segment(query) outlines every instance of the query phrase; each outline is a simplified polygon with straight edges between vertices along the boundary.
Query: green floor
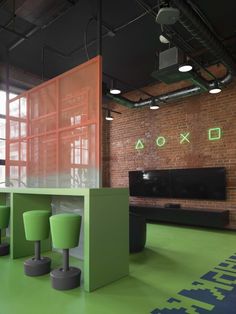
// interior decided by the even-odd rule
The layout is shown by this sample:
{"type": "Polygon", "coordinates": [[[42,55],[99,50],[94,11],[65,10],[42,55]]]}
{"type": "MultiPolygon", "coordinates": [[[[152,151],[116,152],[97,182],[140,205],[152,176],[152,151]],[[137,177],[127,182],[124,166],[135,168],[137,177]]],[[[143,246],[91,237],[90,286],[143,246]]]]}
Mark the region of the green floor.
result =
{"type": "MultiPolygon", "coordinates": [[[[187,287],[194,281],[210,270],[232,254],[236,252],[236,232],[198,229],[192,228],[149,224],[148,228],[146,249],[141,253],[130,256],[130,276],[122,279],[92,293],[86,293],[80,288],[65,292],[51,290],[49,276],[34,278],[27,277],[23,274],[22,259],[12,260],[7,257],[0,257],[0,314],[79,314],[140,314],[149,313],[157,307],[161,308],[169,297],[187,287]]],[[[59,264],[60,254],[53,253],[54,266],[59,264]]]]}

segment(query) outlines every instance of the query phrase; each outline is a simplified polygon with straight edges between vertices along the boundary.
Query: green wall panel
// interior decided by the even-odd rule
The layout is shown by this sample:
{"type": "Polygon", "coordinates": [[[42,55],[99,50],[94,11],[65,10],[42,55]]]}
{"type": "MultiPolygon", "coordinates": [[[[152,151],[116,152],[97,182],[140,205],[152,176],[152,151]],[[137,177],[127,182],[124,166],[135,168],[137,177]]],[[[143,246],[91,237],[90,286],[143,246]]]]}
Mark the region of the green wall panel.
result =
{"type": "Polygon", "coordinates": [[[90,249],[89,256],[90,270],[91,268],[90,277],[90,285],[93,290],[100,286],[106,285],[107,282],[116,280],[128,274],[129,270],[128,266],[129,250],[128,235],[129,229],[128,225],[129,219],[128,214],[129,210],[128,197],[128,191],[126,197],[123,195],[115,195],[117,196],[110,195],[105,191],[99,195],[95,195],[92,190],[90,196],[89,225],[90,249]]]}

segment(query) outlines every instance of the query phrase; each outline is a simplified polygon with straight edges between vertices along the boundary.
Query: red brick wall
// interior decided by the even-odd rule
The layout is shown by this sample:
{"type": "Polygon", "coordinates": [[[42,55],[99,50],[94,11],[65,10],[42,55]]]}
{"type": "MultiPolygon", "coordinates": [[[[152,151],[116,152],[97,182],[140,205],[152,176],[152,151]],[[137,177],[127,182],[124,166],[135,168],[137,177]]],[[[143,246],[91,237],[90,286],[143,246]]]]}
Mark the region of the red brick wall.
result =
{"type": "MultiPolygon", "coordinates": [[[[136,204],[163,205],[167,203],[180,203],[182,207],[211,208],[225,208],[231,210],[231,224],[236,224],[236,82],[223,90],[222,94],[214,95],[206,93],[163,105],[159,110],[151,111],[148,107],[137,109],[130,109],[113,103],[113,109],[120,111],[121,115],[115,114],[112,122],[105,121],[103,127],[103,170],[103,178],[104,186],[119,187],[128,187],[128,171],[135,170],[183,168],[200,167],[226,167],[227,173],[227,201],[207,201],[146,198],[130,198],[130,202],[136,204]],[[208,128],[220,127],[222,131],[222,138],[217,141],[208,141],[208,128]],[[180,144],[180,136],[181,132],[190,132],[190,143],[180,144]],[[166,137],[166,144],[159,149],[154,142],[159,135],[166,137]],[[146,147],[142,150],[135,150],[135,144],[138,139],[142,139],[146,147]]],[[[166,92],[170,87],[159,84],[148,87],[148,91],[155,95],[166,92]]],[[[138,92],[128,95],[135,98],[138,92]]]]}

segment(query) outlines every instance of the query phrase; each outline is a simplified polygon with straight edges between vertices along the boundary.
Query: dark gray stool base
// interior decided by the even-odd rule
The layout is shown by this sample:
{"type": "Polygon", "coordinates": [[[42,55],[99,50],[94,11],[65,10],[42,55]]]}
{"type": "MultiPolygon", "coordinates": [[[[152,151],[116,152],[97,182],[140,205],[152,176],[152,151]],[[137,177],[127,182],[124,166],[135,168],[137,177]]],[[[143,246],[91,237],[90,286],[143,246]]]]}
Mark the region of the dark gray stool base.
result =
{"type": "Polygon", "coordinates": [[[69,267],[69,270],[64,272],[62,268],[59,268],[54,270],[50,273],[52,285],[53,288],[57,290],[66,290],[73,289],[79,286],[80,286],[81,270],[77,268],[73,267],[69,267]]]}
{"type": "Polygon", "coordinates": [[[27,276],[40,276],[46,274],[48,274],[51,270],[51,259],[47,257],[41,257],[41,259],[39,260],[37,260],[34,258],[29,259],[24,262],[24,271],[27,276]]]}
{"type": "Polygon", "coordinates": [[[136,253],[140,252],[144,249],[146,241],[146,220],[144,216],[131,212],[129,214],[129,249],[130,253],[136,253]]]}
{"type": "Polygon", "coordinates": [[[0,245],[0,256],[4,256],[9,254],[10,245],[7,243],[3,243],[1,244],[0,245]]]}

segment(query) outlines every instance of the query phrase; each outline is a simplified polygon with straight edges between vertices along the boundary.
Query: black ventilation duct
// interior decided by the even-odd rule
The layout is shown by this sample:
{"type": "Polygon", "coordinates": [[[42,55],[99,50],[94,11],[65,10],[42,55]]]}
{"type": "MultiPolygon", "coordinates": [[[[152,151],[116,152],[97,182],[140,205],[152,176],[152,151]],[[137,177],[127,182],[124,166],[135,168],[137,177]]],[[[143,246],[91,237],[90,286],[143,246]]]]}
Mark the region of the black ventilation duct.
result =
{"type": "Polygon", "coordinates": [[[225,47],[216,37],[202,21],[187,2],[182,0],[173,0],[170,2],[180,10],[180,14],[178,22],[204,47],[214,56],[216,57],[217,61],[221,63],[229,70],[235,74],[236,72],[236,65],[235,61],[231,56],[225,47]]]}

